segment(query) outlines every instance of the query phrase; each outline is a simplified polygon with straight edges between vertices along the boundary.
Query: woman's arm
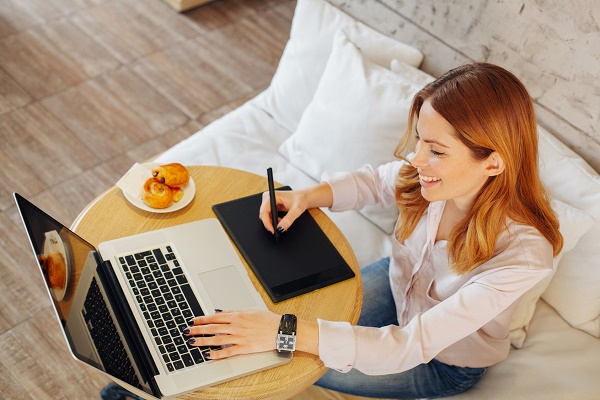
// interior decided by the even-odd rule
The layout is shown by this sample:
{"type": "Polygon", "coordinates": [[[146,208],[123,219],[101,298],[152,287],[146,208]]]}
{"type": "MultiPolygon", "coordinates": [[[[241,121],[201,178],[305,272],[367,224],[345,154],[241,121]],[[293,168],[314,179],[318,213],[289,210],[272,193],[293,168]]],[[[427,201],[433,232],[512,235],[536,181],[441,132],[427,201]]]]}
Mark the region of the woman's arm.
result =
{"type": "MultiPolygon", "coordinates": [[[[280,322],[281,316],[270,311],[249,310],[245,311],[224,311],[211,315],[193,318],[193,324],[183,332],[189,338],[191,346],[216,346],[231,345],[219,350],[211,350],[209,358],[213,360],[230,357],[235,355],[274,350],[276,338],[280,322]],[[204,337],[199,335],[218,335],[204,337]]],[[[317,322],[298,319],[297,324],[297,331],[296,350],[318,355],[318,338],[319,334],[317,322]]]]}

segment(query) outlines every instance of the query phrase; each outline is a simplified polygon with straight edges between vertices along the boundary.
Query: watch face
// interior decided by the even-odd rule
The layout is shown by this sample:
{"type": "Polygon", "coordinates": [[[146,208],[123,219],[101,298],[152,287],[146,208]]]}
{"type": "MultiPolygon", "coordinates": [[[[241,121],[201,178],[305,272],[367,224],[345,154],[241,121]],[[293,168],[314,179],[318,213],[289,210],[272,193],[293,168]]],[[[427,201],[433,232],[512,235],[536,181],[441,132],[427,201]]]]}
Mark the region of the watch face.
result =
{"type": "Polygon", "coordinates": [[[279,351],[294,351],[295,349],[296,339],[296,335],[292,335],[278,334],[277,336],[276,349],[279,351]]]}

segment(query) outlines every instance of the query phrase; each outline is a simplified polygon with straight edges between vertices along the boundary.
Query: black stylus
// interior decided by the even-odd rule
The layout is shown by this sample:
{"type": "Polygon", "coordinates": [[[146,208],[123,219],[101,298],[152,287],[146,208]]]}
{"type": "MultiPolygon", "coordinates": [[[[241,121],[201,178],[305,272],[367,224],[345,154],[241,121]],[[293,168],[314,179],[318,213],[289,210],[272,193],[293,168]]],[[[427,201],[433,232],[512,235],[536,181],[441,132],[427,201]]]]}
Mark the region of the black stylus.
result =
{"type": "Polygon", "coordinates": [[[276,200],[274,185],[273,173],[271,167],[267,168],[267,173],[270,201],[272,222],[274,231],[274,235],[277,242],[279,239],[279,232],[277,228],[278,222],[278,214],[276,200]]]}

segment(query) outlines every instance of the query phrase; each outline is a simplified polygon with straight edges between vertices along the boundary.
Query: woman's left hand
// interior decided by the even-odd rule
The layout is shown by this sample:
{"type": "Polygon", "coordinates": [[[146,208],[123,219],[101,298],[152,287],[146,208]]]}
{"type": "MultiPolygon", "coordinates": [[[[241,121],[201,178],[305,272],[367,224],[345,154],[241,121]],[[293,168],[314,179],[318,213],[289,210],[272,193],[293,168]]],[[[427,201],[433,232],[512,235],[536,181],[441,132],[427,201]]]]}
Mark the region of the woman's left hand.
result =
{"type": "Polygon", "coordinates": [[[252,310],[242,311],[223,311],[210,315],[193,318],[193,325],[187,328],[184,332],[188,338],[191,346],[228,346],[218,350],[210,350],[209,358],[213,360],[225,358],[240,354],[256,353],[275,349],[275,342],[281,316],[270,311],[252,310]]]}

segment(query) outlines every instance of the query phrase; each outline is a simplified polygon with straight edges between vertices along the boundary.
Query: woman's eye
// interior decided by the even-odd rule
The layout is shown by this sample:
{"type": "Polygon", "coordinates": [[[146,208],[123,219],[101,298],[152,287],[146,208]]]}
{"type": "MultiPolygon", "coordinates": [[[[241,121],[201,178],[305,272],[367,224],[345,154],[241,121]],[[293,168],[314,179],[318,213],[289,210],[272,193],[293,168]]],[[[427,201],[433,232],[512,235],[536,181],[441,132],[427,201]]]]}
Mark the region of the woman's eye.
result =
{"type": "Polygon", "coordinates": [[[433,155],[440,157],[444,155],[444,153],[438,152],[432,149],[430,150],[433,155]]]}

